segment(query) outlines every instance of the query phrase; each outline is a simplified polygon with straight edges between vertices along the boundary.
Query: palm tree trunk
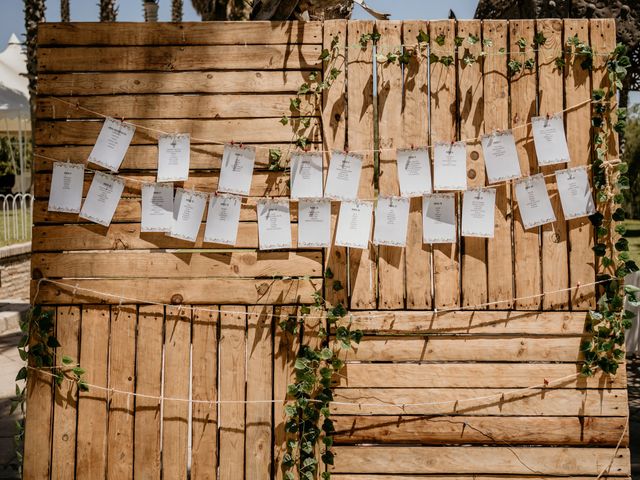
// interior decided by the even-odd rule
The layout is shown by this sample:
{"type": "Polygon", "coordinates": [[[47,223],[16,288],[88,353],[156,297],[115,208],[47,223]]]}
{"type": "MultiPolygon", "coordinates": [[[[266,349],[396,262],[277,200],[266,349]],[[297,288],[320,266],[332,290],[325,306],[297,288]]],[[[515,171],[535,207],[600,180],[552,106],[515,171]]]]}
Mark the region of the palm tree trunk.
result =
{"type": "Polygon", "coordinates": [[[70,22],[70,0],[60,0],[60,11],[61,21],[64,22],[70,22]]]}
{"type": "Polygon", "coordinates": [[[30,100],[31,108],[32,132],[35,132],[35,97],[37,89],[37,58],[36,54],[37,48],[37,35],[38,23],[45,21],[45,0],[24,0],[25,27],[26,35],[27,73],[29,84],[30,100]]]}
{"type": "Polygon", "coordinates": [[[183,18],[183,0],[172,0],[172,22],[181,22],[183,18]]]}
{"type": "Polygon", "coordinates": [[[117,9],[115,5],[115,0],[100,0],[99,7],[100,5],[100,22],[115,22],[117,15],[117,9]]]}

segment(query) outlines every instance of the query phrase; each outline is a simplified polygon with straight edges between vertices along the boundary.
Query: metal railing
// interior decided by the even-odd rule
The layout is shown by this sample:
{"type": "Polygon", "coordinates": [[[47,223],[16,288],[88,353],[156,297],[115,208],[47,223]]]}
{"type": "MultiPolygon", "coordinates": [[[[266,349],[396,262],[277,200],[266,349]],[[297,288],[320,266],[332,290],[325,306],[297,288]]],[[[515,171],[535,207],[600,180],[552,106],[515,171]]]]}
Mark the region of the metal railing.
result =
{"type": "Polygon", "coordinates": [[[2,235],[0,245],[6,245],[19,242],[25,242],[31,239],[32,216],[33,204],[33,195],[29,193],[18,193],[14,194],[0,195],[0,235],[2,235]]]}

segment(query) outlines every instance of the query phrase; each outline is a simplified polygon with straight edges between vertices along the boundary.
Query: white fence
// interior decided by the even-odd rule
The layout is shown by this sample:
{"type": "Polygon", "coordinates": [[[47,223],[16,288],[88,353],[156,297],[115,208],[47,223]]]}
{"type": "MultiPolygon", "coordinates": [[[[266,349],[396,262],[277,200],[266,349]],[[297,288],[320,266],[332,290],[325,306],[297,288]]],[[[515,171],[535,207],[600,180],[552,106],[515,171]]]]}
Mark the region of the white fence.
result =
{"type": "Polygon", "coordinates": [[[7,244],[31,240],[31,235],[33,200],[33,196],[28,193],[19,193],[15,194],[0,195],[0,232],[2,244],[7,244]]]}

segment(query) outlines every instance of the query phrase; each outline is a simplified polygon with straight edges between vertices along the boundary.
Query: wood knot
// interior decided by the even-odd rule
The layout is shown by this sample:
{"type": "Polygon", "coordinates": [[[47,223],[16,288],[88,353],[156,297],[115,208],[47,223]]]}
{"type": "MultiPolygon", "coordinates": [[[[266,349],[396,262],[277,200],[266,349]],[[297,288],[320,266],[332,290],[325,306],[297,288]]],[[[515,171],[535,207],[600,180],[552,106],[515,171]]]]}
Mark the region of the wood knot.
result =
{"type": "Polygon", "coordinates": [[[180,294],[174,294],[171,298],[170,302],[172,305],[176,305],[184,303],[183,302],[183,296],[180,294]]]}

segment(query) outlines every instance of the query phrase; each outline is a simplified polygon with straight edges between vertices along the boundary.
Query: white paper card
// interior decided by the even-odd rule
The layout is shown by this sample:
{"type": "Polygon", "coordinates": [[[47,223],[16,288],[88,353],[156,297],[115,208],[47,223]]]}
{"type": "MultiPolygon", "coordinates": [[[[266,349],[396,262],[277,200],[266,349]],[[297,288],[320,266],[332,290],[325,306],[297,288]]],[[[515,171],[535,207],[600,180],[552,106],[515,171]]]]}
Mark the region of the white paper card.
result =
{"type": "Polygon", "coordinates": [[[232,246],[236,244],[242,201],[241,197],[228,194],[219,194],[210,196],[204,238],[205,242],[228,245],[232,246]]]}
{"type": "Polygon", "coordinates": [[[511,131],[502,131],[482,136],[481,140],[487,175],[488,183],[495,183],[522,177],[514,138],[511,131]]]}
{"type": "Polygon", "coordinates": [[[363,157],[352,153],[340,152],[334,151],[332,154],[328,171],[325,192],[325,197],[337,200],[356,200],[359,187],[363,157]]]}
{"type": "Polygon", "coordinates": [[[451,193],[442,193],[423,196],[422,208],[423,230],[423,242],[428,244],[441,243],[456,243],[457,239],[456,213],[455,206],[455,194],[451,193]]]}
{"type": "Polygon", "coordinates": [[[174,204],[173,194],[173,183],[149,183],[142,186],[142,209],[141,232],[170,232],[173,224],[173,212],[174,204]]]}
{"type": "Polygon", "coordinates": [[[569,169],[556,171],[555,174],[565,219],[572,219],[587,216],[594,214],[596,210],[591,191],[587,170],[583,166],[569,169]]]}
{"type": "Polygon", "coordinates": [[[248,196],[250,191],[255,160],[255,148],[251,147],[232,145],[225,145],[223,154],[221,170],[217,192],[224,192],[248,196]]]}
{"type": "Polygon", "coordinates": [[[190,159],[190,134],[177,134],[175,135],[161,135],[158,140],[158,163],[157,182],[180,181],[184,181],[188,180],[190,159]]]}
{"type": "Polygon", "coordinates": [[[462,236],[490,238],[494,238],[494,227],[495,205],[496,193],[495,189],[487,188],[479,188],[465,191],[463,196],[462,217],[462,236]]]}
{"type": "Polygon", "coordinates": [[[321,198],[323,195],[323,158],[321,153],[310,152],[308,153],[294,153],[291,158],[291,199],[296,200],[302,198],[321,198]]]}
{"type": "Polygon", "coordinates": [[[259,199],[257,205],[258,224],[259,236],[259,246],[260,250],[267,250],[287,248],[291,248],[292,239],[289,203],[289,199],[259,199]]]}
{"type": "Polygon", "coordinates": [[[397,149],[397,162],[398,176],[401,196],[406,197],[415,197],[427,194],[432,193],[432,185],[430,161],[428,149],[426,147],[415,149],[397,149]]]}
{"type": "Polygon", "coordinates": [[[131,125],[109,117],[104,120],[104,123],[94,146],[87,161],[102,166],[114,172],[118,171],[125,156],[132,139],[135,132],[135,127],[131,125]]]}
{"type": "Polygon", "coordinates": [[[436,142],[434,149],[434,190],[466,190],[467,186],[466,157],[466,144],[462,142],[449,143],[445,142],[436,142]]]}
{"type": "Polygon", "coordinates": [[[91,184],[80,213],[80,217],[94,222],[104,226],[109,226],[118,204],[124,189],[125,182],[119,178],[115,176],[100,172],[96,172],[91,184]]]}
{"type": "Polygon", "coordinates": [[[200,192],[191,191],[182,189],[177,189],[174,205],[173,225],[169,236],[180,239],[195,242],[200,228],[207,200],[207,194],[200,192]]]}
{"type": "Polygon", "coordinates": [[[545,180],[542,174],[538,174],[517,180],[515,183],[515,191],[522,222],[525,229],[529,229],[534,227],[553,222],[556,220],[547,190],[545,180]]]}
{"type": "Polygon", "coordinates": [[[331,243],[331,200],[327,199],[300,199],[298,206],[298,245],[300,248],[305,247],[329,247],[331,243]]]}
{"type": "Polygon", "coordinates": [[[373,243],[377,245],[383,245],[401,247],[406,246],[406,241],[409,211],[410,199],[405,197],[385,196],[379,196],[375,213],[375,219],[373,243]]]}
{"type": "Polygon", "coordinates": [[[373,212],[373,202],[353,200],[341,202],[339,214],[335,245],[361,249],[367,249],[369,242],[373,212]]]}
{"type": "Polygon", "coordinates": [[[54,162],[50,190],[48,206],[49,211],[73,213],[79,213],[81,208],[84,179],[84,166],[81,164],[54,162]]]}
{"type": "Polygon", "coordinates": [[[566,139],[562,114],[556,114],[548,118],[546,117],[532,117],[532,128],[538,164],[542,166],[570,162],[570,156],[566,139]]]}

